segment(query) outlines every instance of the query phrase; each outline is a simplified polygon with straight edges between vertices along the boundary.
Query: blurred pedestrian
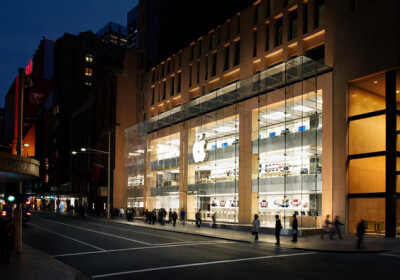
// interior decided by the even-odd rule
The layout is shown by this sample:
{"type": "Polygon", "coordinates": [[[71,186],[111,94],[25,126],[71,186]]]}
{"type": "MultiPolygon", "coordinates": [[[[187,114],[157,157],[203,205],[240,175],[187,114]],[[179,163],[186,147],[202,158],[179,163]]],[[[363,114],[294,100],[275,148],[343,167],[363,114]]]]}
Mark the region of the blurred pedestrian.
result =
{"type": "Polygon", "coordinates": [[[321,239],[324,239],[324,235],[326,234],[330,234],[330,225],[331,223],[329,219],[330,217],[330,215],[326,215],[325,224],[323,231],[323,233],[321,235],[321,239]]]}
{"type": "Polygon", "coordinates": [[[169,219],[172,219],[172,223],[175,228],[176,224],[176,223],[178,215],[177,214],[175,210],[174,210],[172,214],[171,213],[171,218],[169,219]]]}
{"type": "Polygon", "coordinates": [[[214,212],[212,216],[212,227],[215,228],[217,227],[216,220],[216,212],[214,212]]]}
{"type": "Polygon", "coordinates": [[[365,222],[362,218],[361,220],[357,226],[357,235],[358,239],[357,244],[357,248],[360,249],[361,247],[361,245],[363,241],[363,237],[365,233],[365,226],[364,224],[365,222]]]}
{"type": "Polygon", "coordinates": [[[276,242],[275,244],[279,246],[280,244],[280,232],[282,228],[281,221],[279,217],[279,215],[277,215],[275,216],[276,220],[275,227],[275,232],[276,242]]]}
{"type": "Polygon", "coordinates": [[[254,219],[252,225],[252,233],[255,237],[255,241],[259,240],[258,239],[258,235],[260,226],[260,220],[258,215],[256,214],[254,214],[254,219]]]}
{"type": "Polygon", "coordinates": [[[333,239],[333,237],[336,233],[337,235],[338,233],[339,239],[343,239],[341,235],[340,225],[344,225],[339,221],[339,216],[336,216],[334,221],[333,223],[332,230],[330,235],[330,239],[333,239]]]}
{"type": "Polygon", "coordinates": [[[172,221],[172,213],[173,215],[172,209],[170,209],[168,215],[168,223],[171,223],[172,221]]]}
{"type": "Polygon", "coordinates": [[[197,227],[198,227],[200,228],[202,220],[201,222],[201,210],[200,208],[196,214],[196,223],[197,227]]]}
{"type": "Polygon", "coordinates": [[[292,229],[293,239],[292,237],[292,242],[297,242],[298,232],[298,223],[297,219],[296,214],[293,214],[292,229]]]}
{"type": "Polygon", "coordinates": [[[182,225],[185,225],[186,213],[184,209],[185,208],[182,208],[180,213],[180,217],[182,225]]]}
{"type": "Polygon", "coordinates": [[[125,210],[121,207],[119,211],[120,215],[120,219],[123,219],[124,211],[125,210]]]}

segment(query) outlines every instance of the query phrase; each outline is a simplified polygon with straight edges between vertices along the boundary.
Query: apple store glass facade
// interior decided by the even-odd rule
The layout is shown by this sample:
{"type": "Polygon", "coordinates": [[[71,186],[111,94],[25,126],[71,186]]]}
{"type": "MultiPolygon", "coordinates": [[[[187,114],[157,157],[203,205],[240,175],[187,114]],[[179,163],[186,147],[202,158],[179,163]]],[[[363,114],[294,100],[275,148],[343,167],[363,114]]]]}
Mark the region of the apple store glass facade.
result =
{"type": "Polygon", "coordinates": [[[225,223],[248,224],[256,213],[260,215],[262,227],[274,227],[274,215],[280,215],[285,227],[289,227],[293,213],[299,214],[299,225],[303,228],[312,228],[321,227],[322,207],[322,158],[323,104],[324,89],[318,85],[319,76],[329,73],[331,69],[305,57],[298,57],[212,92],[129,128],[125,132],[125,176],[127,199],[127,206],[149,209],[157,208],[176,209],[184,208],[188,212],[187,219],[194,219],[196,212],[200,210],[204,220],[211,221],[211,215],[216,212],[217,222],[225,223]]]}

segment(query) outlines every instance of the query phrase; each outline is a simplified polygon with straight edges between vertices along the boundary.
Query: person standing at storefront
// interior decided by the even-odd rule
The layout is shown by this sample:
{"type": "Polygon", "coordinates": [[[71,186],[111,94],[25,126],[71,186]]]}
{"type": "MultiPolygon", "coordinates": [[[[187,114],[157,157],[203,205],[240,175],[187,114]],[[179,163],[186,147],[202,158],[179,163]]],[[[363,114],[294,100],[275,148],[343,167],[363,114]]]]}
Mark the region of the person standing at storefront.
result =
{"type": "Polygon", "coordinates": [[[281,221],[279,217],[279,215],[277,215],[275,216],[276,220],[275,227],[275,232],[276,242],[275,244],[279,246],[280,244],[280,232],[282,228],[281,221]]]}
{"type": "Polygon", "coordinates": [[[292,237],[292,242],[297,242],[298,232],[298,223],[297,219],[296,214],[293,214],[292,229],[293,239],[292,237]]]}
{"type": "Polygon", "coordinates": [[[176,224],[176,223],[178,215],[177,214],[175,210],[173,210],[175,211],[171,214],[169,219],[172,220],[172,223],[175,228],[176,224]]]}
{"type": "Polygon", "coordinates": [[[214,212],[212,216],[212,227],[215,228],[217,227],[216,222],[216,212],[214,212]]]}
{"type": "Polygon", "coordinates": [[[254,218],[252,226],[252,233],[255,237],[255,241],[259,240],[258,239],[258,235],[260,226],[260,220],[258,215],[256,214],[254,214],[254,218]]]}
{"type": "Polygon", "coordinates": [[[201,222],[201,210],[200,208],[196,214],[196,223],[197,227],[198,227],[200,228],[202,220],[201,222]]]}
{"type": "Polygon", "coordinates": [[[180,214],[181,221],[182,225],[185,225],[186,212],[185,212],[184,208],[182,208],[180,214]]]}
{"type": "Polygon", "coordinates": [[[365,222],[362,218],[361,220],[357,226],[357,235],[358,239],[357,244],[357,248],[360,249],[361,247],[361,246],[365,232],[366,229],[365,228],[364,222],[365,222]]]}
{"type": "Polygon", "coordinates": [[[172,221],[172,217],[173,213],[171,209],[170,208],[168,215],[168,223],[171,223],[172,221]]]}

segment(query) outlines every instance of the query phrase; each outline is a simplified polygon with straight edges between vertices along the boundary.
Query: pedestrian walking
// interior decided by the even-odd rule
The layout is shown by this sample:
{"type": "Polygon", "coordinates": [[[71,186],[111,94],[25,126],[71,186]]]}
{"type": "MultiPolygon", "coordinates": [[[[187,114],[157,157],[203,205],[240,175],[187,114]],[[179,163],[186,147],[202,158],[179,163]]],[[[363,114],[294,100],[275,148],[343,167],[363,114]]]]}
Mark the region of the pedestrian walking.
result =
{"type": "Polygon", "coordinates": [[[276,242],[275,244],[279,246],[280,244],[280,232],[282,228],[281,221],[279,217],[279,215],[277,215],[275,216],[276,220],[275,227],[275,232],[276,242]]]}
{"type": "Polygon", "coordinates": [[[212,216],[212,227],[215,228],[217,227],[216,222],[216,212],[214,212],[212,216]]]}
{"type": "Polygon", "coordinates": [[[357,248],[360,249],[361,247],[361,245],[363,241],[363,237],[365,233],[365,226],[364,224],[365,222],[362,218],[361,220],[357,226],[357,238],[358,236],[357,244],[357,248]]]}
{"type": "Polygon", "coordinates": [[[297,233],[298,229],[298,223],[297,219],[296,214],[293,214],[292,229],[293,239],[292,237],[292,242],[297,242],[298,232],[297,233]]]}
{"type": "Polygon", "coordinates": [[[200,208],[196,214],[196,223],[197,227],[198,227],[200,228],[202,220],[201,222],[201,210],[200,208]]]}
{"type": "Polygon", "coordinates": [[[174,210],[172,214],[171,213],[172,218],[171,216],[172,220],[172,223],[175,228],[176,224],[176,223],[178,215],[177,214],[175,210],[174,210]]]}
{"type": "Polygon", "coordinates": [[[168,223],[171,223],[172,221],[172,215],[173,213],[171,209],[169,210],[168,219],[168,223]]]}
{"type": "Polygon", "coordinates": [[[185,208],[182,208],[180,214],[181,221],[182,225],[185,225],[186,213],[184,209],[185,208]]]}
{"type": "Polygon", "coordinates": [[[260,220],[258,215],[256,214],[254,214],[254,219],[252,225],[252,235],[256,236],[255,237],[255,241],[259,240],[258,239],[258,235],[260,226],[260,220]]]}
{"type": "Polygon", "coordinates": [[[119,211],[120,215],[120,219],[123,219],[124,211],[125,210],[121,207],[119,211]]]}
{"type": "Polygon", "coordinates": [[[131,221],[132,221],[132,210],[129,208],[127,208],[126,213],[126,217],[128,222],[131,221]]]}
{"type": "Polygon", "coordinates": [[[157,213],[156,209],[153,209],[151,217],[152,217],[151,220],[153,226],[156,222],[157,220],[157,213]]]}
{"type": "Polygon", "coordinates": [[[330,225],[331,223],[329,219],[330,217],[330,215],[326,215],[325,224],[323,231],[323,233],[321,235],[321,239],[324,239],[324,235],[327,234],[329,235],[330,233],[330,225]]]}
{"type": "Polygon", "coordinates": [[[332,230],[330,235],[330,239],[333,239],[333,237],[336,233],[337,235],[338,233],[339,239],[343,239],[341,235],[340,225],[344,225],[339,221],[339,216],[336,216],[334,221],[333,224],[332,230]]]}

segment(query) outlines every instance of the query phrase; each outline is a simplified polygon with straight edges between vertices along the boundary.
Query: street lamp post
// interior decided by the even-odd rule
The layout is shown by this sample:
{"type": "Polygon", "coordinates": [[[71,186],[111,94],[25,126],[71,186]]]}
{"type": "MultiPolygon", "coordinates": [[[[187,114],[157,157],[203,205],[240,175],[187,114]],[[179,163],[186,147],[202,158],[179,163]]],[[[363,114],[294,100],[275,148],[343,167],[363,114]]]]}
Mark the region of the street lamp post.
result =
{"type": "MultiPolygon", "coordinates": [[[[111,167],[111,132],[109,129],[108,136],[108,151],[104,151],[95,149],[87,148],[81,148],[82,153],[83,152],[88,151],[100,153],[109,155],[108,156],[108,173],[107,192],[107,220],[111,219],[110,218],[110,193],[111,167]]],[[[76,150],[71,153],[76,154],[76,150]]]]}

